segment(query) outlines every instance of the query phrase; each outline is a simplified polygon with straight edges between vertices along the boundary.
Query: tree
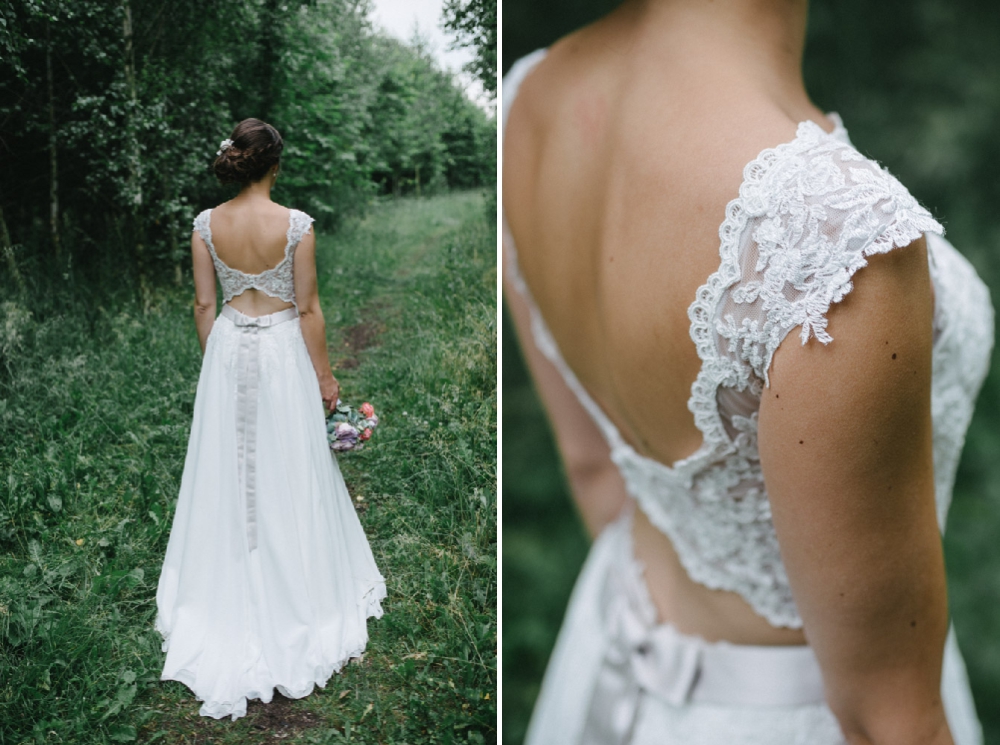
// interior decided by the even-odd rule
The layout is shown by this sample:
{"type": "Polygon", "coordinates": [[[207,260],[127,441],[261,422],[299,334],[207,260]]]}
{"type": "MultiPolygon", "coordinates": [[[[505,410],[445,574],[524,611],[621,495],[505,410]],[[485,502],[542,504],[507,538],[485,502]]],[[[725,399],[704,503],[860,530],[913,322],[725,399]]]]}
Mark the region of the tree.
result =
{"type": "Polygon", "coordinates": [[[497,86],[497,0],[446,0],[443,11],[444,15],[443,27],[456,35],[456,40],[453,48],[464,47],[471,47],[475,54],[474,59],[466,65],[466,70],[478,78],[489,93],[495,97],[497,86]]]}
{"type": "Polygon", "coordinates": [[[419,42],[407,44],[377,35],[372,28],[370,0],[98,0],[5,0],[0,13],[0,292],[32,286],[34,297],[64,299],[76,291],[140,292],[146,299],[160,278],[182,281],[192,218],[198,211],[225,199],[231,192],[217,184],[209,167],[218,145],[244,117],[264,118],[278,128],[287,140],[275,199],[310,212],[328,230],[348,215],[362,211],[380,182],[393,181],[397,194],[450,184],[468,186],[479,184],[477,157],[494,158],[487,117],[465,98],[451,75],[439,69],[419,42]]]}

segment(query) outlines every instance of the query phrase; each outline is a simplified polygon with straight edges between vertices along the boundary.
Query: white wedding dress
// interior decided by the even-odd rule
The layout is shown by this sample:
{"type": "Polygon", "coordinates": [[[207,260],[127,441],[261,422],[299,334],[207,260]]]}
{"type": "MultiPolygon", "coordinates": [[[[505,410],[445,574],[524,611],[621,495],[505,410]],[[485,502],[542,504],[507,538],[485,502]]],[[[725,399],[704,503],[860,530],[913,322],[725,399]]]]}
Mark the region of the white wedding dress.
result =
{"type": "MultiPolygon", "coordinates": [[[[720,265],[694,296],[689,309],[690,333],[703,364],[688,400],[704,442],[695,453],[669,467],[634,451],[569,369],[518,271],[514,240],[504,221],[504,254],[512,281],[531,309],[533,341],[559,371],[605,436],[633,503],[594,543],[574,589],[528,730],[527,745],[666,745],[842,745],[844,736],[824,700],[821,671],[809,647],[759,647],[707,642],[657,622],[630,540],[632,509],[639,509],[669,538],[691,579],[708,587],[737,592],[774,627],[802,628],[779,551],[757,449],[757,412],[773,354],[789,332],[799,328],[798,340],[829,343],[826,312],[853,289],[852,278],[871,255],[887,252],[926,235],[935,299],[932,398],[935,484],[939,523],[943,530],[960,454],[976,397],[987,372],[993,341],[993,311],[988,291],[971,266],[942,236],[942,228],[888,172],[856,151],[836,114],[837,128],[830,134],[810,120],[799,124],[794,140],[764,151],[746,167],[739,195],[728,204],[720,231],[720,265]]],[[[945,654],[941,692],[956,745],[980,745],[982,738],[960,652],[951,632],[945,654]]],[[[519,85],[546,53],[540,50],[516,62],[502,82],[504,126],[519,85]]]]}
{"type": "Polygon", "coordinates": [[[336,462],[327,444],[324,411],[316,375],[303,340],[296,307],[254,319],[227,305],[231,298],[252,287],[294,304],[293,269],[295,249],[313,220],[302,212],[291,210],[284,260],[266,272],[252,276],[226,266],[216,254],[211,235],[211,209],[196,217],[195,227],[209,248],[227,302],[209,334],[198,385],[189,442],[177,506],[158,586],[156,628],[162,635],[166,659],[161,679],[177,680],[188,686],[203,703],[200,714],[217,718],[244,716],[248,698],[270,702],[275,688],[287,697],[300,698],[322,685],[351,658],[361,655],[367,642],[366,618],[381,616],[385,587],[336,462]]]}

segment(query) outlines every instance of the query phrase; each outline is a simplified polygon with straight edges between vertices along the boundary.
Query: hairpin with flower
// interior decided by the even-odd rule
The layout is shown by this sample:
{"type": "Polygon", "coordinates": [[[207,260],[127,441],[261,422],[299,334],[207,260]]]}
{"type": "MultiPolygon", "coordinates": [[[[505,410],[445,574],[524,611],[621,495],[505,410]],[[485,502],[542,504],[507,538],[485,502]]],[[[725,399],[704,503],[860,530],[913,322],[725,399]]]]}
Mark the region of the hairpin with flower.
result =
{"type": "Polygon", "coordinates": [[[233,146],[233,141],[230,139],[226,139],[221,142],[220,147],[216,154],[217,156],[223,154],[221,153],[233,146]]]}

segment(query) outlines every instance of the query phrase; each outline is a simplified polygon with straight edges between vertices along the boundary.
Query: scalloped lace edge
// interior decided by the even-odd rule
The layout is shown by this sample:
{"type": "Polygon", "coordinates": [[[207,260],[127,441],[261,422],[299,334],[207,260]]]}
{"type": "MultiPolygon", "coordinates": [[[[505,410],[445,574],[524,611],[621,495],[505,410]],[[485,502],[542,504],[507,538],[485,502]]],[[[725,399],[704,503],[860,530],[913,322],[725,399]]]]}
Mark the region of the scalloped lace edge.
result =
{"type": "MultiPolygon", "coordinates": [[[[943,229],[933,217],[925,216],[907,208],[899,211],[883,232],[865,247],[851,256],[844,267],[847,275],[841,282],[828,288],[828,297],[821,312],[810,306],[810,313],[801,325],[800,340],[804,346],[811,337],[826,345],[833,340],[826,331],[828,314],[833,305],[843,301],[853,289],[854,275],[869,264],[867,259],[873,256],[885,254],[897,248],[904,248],[928,233],[943,235],[943,229]]],[[[769,385],[768,374],[773,356],[784,338],[768,343],[763,371],[765,385],[769,385]]],[[[785,335],[792,333],[792,328],[785,335]]]]}
{"type": "MultiPolygon", "coordinates": [[[[216,254],[210,224],[210,214],[213,208],[208,208],[197,215],[193,222],[194,228],[206,243],[216,267],[217,274],[221,274],[220,267],[227,273],[243,278],[243,283],[248,285],[247,289],[253,288],[278,299],[298,305],[293,294],[289,297],[273,294],[265,287],[260,287],[254,280],[276,274],[294,257],[294,250],[311,228],[314,218],[299,210],[290,207],[289,224],[286,230],[286,243],[282,260],[275,266],[258,273],[247,273],[228,265],[216,254]]],[[[223,289],[224,302],[227,302],[237,295],[228,293],[223,289]]]]}
{"type": "Polygon", "coordinates": [[[774,586],[755,585],[749,588],[765,587],[767,591],[759,593],[748,591],[748,585],[741,583],[736,575],[715,569],[709,564],[701,562],[698,552],[690,548],[683,536],[683,531],[677,527],[670,514],[652,499],[643,494],[635,498],[653,525],[665,533],[670,539],[676,554],[691,580],[710,589],[732,592],[744,599],[756,613],[776,627],[799,629],[803,627],[803,622],[794,605],[789,609],[782,598],[774,594],[774,586]]]}
{"type": "MultiPolygon", "coordinates": [[[[688,310],[691,326],[689,332],[703,364],[692,386],[688,406],[703,437],[703,461],[695,464],[700,469],[705,461],[735,452],[735,448],[724,428],[716,402],[719,387],[736,381],[740,374],[736,364],[718,355],[712,324],[715,310],[725,292],[741,279],[739,267],[739,242],[749,219],[744,203],[772,165],[788,153],[804,152],[823,136],[833,137],[813,121],[799,123],[795,139],[764,150],[744,167],[739,194],[727,204],[724,219],[720,227],[720,265],[699,288],[688,310]]],[[[698,552],[689,548],[671,514],[653,499],[641,493],[636,499],[655,526],[670,537],[679,559],[692,580],[711,589],[732,591],[744,598],[756,612],[774,626],[802,629],[803,623],[794,604],[790,611],[772,591],[753,593],[732,574],[718,570],[698,559],[698,552]]],[[[866,266],[868,257],[906,246],[927,232],[943,233],[939,223],[931,217],[905,209],[900,211],[879,235],[848,261],[846,278],[830,292],[821,316],[825,316],[834,303],[842,301],[852,289],[854,273],[866,266]]],[[[767,351],[764,382],[768,385],[767,374],[774,354],[793,326],[767,351]]],[[[807,342],[811,331],[825,328],[825,323],[811,322],[803,323],[802,344],[807,342]]],[[[830,337],[816,336],[822,343],[829,343],[830,337]]]]}

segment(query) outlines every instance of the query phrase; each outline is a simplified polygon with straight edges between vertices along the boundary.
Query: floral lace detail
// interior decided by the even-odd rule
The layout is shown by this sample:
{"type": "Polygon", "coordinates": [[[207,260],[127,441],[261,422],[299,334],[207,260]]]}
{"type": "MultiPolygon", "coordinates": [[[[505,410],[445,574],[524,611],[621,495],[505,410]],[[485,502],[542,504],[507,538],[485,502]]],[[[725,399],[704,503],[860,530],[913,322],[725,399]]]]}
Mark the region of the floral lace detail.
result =
{"type": "Polygon", "coordinates": [[[218,257],[213,242],[210,222],[212,209],[206,209],[194,219],[194,228],[205,242],[210,252],[223,292],[224,302],[228,302],[248,289],[257,289],[271,296],[296,305],[293,277],[294,250],[310,228],[313,220],[309,215],[295,209],[290,210],[284,257],[276,266],[257,274],[249,274],[228,266],[218,257]]]}
{"type": "MultiPolygon", "coordinates": [[[[729,204],[720,233],[723,265],[704,287],[690,311],[692,334],[702,359],[714,356],[715,334],[727,342],[726,357],[743,362],[766,383],[771,357],[789,330],[799,326],[802,344],[813,336],[826,345],[832,340],[827,331],[827,311],[851,291],[853,274],[867,264],[867,257],[907,245],[925,233],[943,233],[943,229],[895,178],[842,141],[826,134],[817,124],[803,122],[794,141],[764,152],[746,167],[739,197],[729,204]],[[728,298],[721,299],[720,288],[728,289],[728,298]]],[[[737,374],[744,383],[746,370],[737,374]]]]}
{"type": "MultiPolygon", "coordinates": [[[[838,119],[836,130],[829,134],[812,121],[800,124],[792,141],[764,151],[746,166],[739,196],[728,204],[720,231],[720,266],[699,289],[689,309],[690,332],[702,364],[687,402],[704,442],[694,454],[669,466],[641,455],[627,443],[560,356],[559,349],[519,272],[513,237],[504,221],[503,240],[508,273],[530,309],[532,334],[537,347],[555,365],[604,435],[629,492],[654,525],[668,536],[691,579],[710,588],[736,592],[774,626],[802,628],[780,553],[757,449],[757,413],[773,355],[789,332],[800,327],[799,339],[830,343],[826,314],[853,290],[853,276],[872,257],[926,236],[935,294],[935,328],[932,387],[936,496],[940,525],[944,525],[958,462],[976,397],[985,377],[993,344],[993,311],[987,289],[970,264],[941,236],[942,228],[892,175],[854,149],[838,119]]],[[[521,81],[545,55],[537,53],[516,63],[504,80],[504,123],[521,81]]]]}
{"type": "MultiPolygon", "coordinates": [[[[803,122],[791,142],[764,151],[745,168],[739,196],[728,205],[720,232],[720,267],[699,290],[689,312],[691,335],[703,364],[688,404],[711,452],[692,479],[693,497],[686,509],[685,523],[679,523],[676,506],[652,507],[650,518],[683,547],[677,551],[694,579],[712,587],[737,591],[763,616],[776,626],[801,627],[774,533],[757,447],[757,408],[774,353],[791,329],[798,327],[803,345],[812,336],[824,344],[832,341],[827,331],[827,311],[851,291],[853,274],[868,263],[866,257],[907,245],[925,233],[942,233],[942,228],[897,180],[840,138],[828,134],[813,122],[803,122]]],[[[650,500],[638,499],[648,510],[650,500]]]]}

